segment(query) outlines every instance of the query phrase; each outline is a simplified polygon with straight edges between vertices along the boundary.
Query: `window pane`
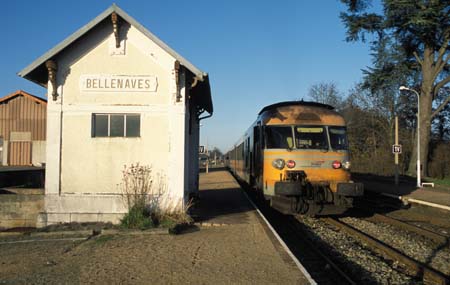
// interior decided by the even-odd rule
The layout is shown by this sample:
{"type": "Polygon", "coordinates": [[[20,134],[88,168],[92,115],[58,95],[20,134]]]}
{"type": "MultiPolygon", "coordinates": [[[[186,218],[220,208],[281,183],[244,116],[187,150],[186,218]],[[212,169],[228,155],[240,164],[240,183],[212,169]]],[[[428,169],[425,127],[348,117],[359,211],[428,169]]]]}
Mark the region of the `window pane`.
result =
{"type": "Polygon", "coordinates": [[[331,147],[336,150],[344,150],[348,149],[348,145],[346,132],[346,128],[344,127],[329,127],[329,131],[331,147]]]}
{"type": "Polygon", "coordinates": [[[110,136],[113,137],[123,137],[124,135],[124,115],[110,115],[110,136]]]}
{"type": "Polygon", "coordinates": [[[107,137],[108,135],[108,115],[102,114],[95,114],[94,117],[94,136],[97,137],[107,137]]]}
{"type": "Polygon", "coordinates": [[[265,138],[266,136],[266,148],[292,148],[293,146],[292,133],[292,126],[282,127],[267,126],[266,129],[265,138]]]}
{"type": "Polygon", "coordinates": [[[296,147],[300,149],[328,149],[328,145],[326,133],[324,127],[318,126],[297,126],[295,129],[296,147]]]}
{"type": "Polygon", "coordinates": [[[140,135],[140,116],[138,115],[126,115],[126,136],[129,137],[139,137],[140,135]]]}

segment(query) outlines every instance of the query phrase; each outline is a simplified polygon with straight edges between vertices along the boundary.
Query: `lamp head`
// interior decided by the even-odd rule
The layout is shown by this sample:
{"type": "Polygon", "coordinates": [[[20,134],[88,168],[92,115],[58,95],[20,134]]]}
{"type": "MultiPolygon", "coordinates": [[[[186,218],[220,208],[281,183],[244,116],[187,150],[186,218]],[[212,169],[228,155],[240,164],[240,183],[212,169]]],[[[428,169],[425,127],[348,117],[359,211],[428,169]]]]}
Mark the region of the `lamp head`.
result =
{"type": "Polygon", "coordinates": [[[404,86],[400,86],[399,89],[401,91],[410,90],[408,87],[404,86]]]}

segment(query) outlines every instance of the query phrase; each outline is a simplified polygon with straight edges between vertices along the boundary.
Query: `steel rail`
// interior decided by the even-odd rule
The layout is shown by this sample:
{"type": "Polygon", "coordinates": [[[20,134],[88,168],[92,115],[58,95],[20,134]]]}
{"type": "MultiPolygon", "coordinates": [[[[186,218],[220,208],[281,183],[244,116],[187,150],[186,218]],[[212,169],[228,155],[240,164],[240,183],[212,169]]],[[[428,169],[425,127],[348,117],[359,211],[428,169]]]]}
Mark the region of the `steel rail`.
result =
{"type": "Polygon", "coordinates": [[[381,214],[375,213],[372,217],[364,218],[366,220],[376,222],[380,222],[392,225],[420,235],[432,240],[439,244],[445,244],[450,247],[450,239],[445,236],[429,230],[407,223],[403,221],[392,218],[381,214]]]}
{"type": "Polygon", "coordinates": [[[304,232],[304,230],[299,227],[298,222],[302,221],[298,221],[297,217],[293,217],[297,223],[294,223],[290,218],[287,225],[293,230],[295,234],[297,239],[304,243],[313,251],[323,259],[327,262],[327,264],[331,267],[342,277],[350,284],[358,284],[350,278],[344,271],[340,269],[338,265],[333,261],[316,246],[309,238],[305,237],[304,232]]]}
{"type": "Polygon", "coordinates": [[[441,284],[445,285],[450,283],[450,277],[408,256],[378,240],[359,230],[354,228],[347,224],[338,220],[331,218],[322,218],[325,222],[338,228],[366,243],[370,246],[375,250],[383,253],[391,259],[399,261],[408,267],[417,277],[421,277],[425,281],[429,281],[434,283],[432,284],[441,284]]]}

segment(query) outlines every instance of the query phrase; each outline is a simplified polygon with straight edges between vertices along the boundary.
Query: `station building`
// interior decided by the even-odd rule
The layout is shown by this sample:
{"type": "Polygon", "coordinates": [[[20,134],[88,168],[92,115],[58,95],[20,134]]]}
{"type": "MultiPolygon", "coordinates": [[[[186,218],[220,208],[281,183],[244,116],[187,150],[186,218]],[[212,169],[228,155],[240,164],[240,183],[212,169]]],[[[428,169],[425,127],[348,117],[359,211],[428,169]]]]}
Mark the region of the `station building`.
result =
{"type": "Polygon", "coordinates": [[[208,75],[200,70],[173,50],[116,5],[112,5],[97,17],[22,70],[19,75],[48,89],[45,203],[45,210],[37,224],[41,226],[63,222],[93,222],[100,221],[117,223],[127,210],[120,186],[123,168],[137,163],[151,167],[154,178],[165,191],[159,192],[161,207],[183,208],[189,196],[198,190],[198,167],[199,121],[212,115],[213,109],[208,75]]]}
{"type": "Polygon", "coordinates": [[[24,91],[19,90],[0,99],[0,166],[42,166],[45,162],[46,115],[47,105],[47,101],[24,91]]]}

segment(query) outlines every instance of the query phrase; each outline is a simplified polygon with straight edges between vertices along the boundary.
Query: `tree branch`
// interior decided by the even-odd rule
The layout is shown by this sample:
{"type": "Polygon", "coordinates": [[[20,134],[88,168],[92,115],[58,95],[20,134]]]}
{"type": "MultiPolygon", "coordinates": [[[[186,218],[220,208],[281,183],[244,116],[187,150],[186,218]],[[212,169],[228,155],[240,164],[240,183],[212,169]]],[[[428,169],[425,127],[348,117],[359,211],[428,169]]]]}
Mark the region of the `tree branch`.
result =
{"type": "Polygon", "coordinates": [[[448,35],[447,34],[444,38],[443,44],[442,45],[438,52],[440,54],[439,55],[436,61],[434,73],[434,78],[437,78],[438,75],[446,65],[450,58],[450,53],[443,59],[449,45],[449,40],[450,40],[448,35]]]}
{"type": "Polygon", "coordinates": [[[438,59],[437,57],[436,63],[437,65],[441,65],[442,64],[442,60],[446,52],[448,46],[448,42],[449,40],[448,36],[445,36],[443,42],[442,46],[441,47],[438,52],[439,54],[438,59]]]}
{"type": "Polygon", "coordinates": [[[414,51],[414,54],[413,52],[415,58],[416,58],[417,61],[422,67],[423,63],[423,62],[418,55],[416,51],[414,51]]]}
{"type": "MultiPolygon", "coordinates": [[[[436,96],[440,89],[448,83],[450,82],[450,76],[448,76],[441,81],[437,83],[434,87],[433,93],[434,97],[436,96]]],[[[434,111],[431,115],[431,119],[433,119],[446,105],[450,100],[450,95],[449,95],[438,108],[434,110],[434,111]]],[[[449,57],[448,55],[447,58],[449,57]]]]}
{"type": "Polygon", "coordinates": [[[437,83],[436,84],[433,89],[434,89],[433,91],[433,95],[436,96],[436,95],[443,86],[450,82],[450,76],[448,76],[441,81],[437,83]]]}
{"type": "Polygon", "coordinates": [[[446,105],[446,104],[450,102],[450,94],[444,101],[431,115],[431,119],[433,119],[446,105]]]}

